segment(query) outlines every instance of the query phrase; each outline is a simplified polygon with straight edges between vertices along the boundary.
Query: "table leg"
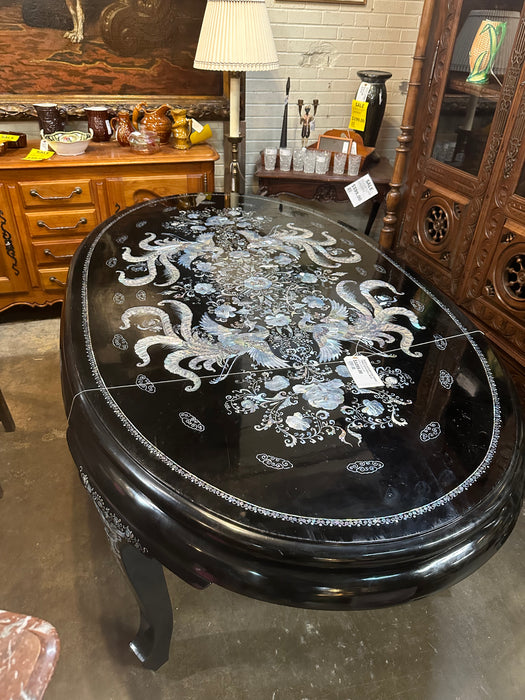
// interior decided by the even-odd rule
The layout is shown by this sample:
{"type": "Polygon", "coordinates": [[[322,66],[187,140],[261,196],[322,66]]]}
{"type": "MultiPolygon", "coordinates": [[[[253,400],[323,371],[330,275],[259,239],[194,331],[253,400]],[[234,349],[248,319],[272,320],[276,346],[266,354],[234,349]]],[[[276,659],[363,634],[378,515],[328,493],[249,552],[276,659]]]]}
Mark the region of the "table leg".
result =
{"type": "Polygon", "coordinates": [[[130,647],[145,667],[155,670],[168,660],[173,626],[173,614],[171,602],[165,579],[163,567],[156,559],[147,555],[147,551],[129,527],[109,508],[104,499],[92,485],[89,478],[83,468],[79,466],[79,472],[84,486],[91,497],[100,516],[113,553],[132,587],[140,610],[140,625],[135,639],[130,642],[130,647]]]}
{"type": "Polygon", "coordinates": [[[15,430],[15,424],[6,402],[1,391],[0,392],[0,423],[2,423],[6,432],[11,432],[15,430]]]}
{"type": "Polygon", "coordinates": [[[378,212],[383,197],[373,200],[371,209],[370,213],[364,233],[367,237],[369,235],[374,222],[378,212]]]}
{"type": "Polygon", "coordinates": [[[130,648],[146,668],[156,670],[168,660],[173,626],[173,615],[171,602],[165,579],[162,565],[156,560],[146,556],[137,548],[128,544],[124,544],[120,549],[120,559],[124,570],[134,590],[140,610],[140,625],[135,639],[130,642],[130,648]]]}

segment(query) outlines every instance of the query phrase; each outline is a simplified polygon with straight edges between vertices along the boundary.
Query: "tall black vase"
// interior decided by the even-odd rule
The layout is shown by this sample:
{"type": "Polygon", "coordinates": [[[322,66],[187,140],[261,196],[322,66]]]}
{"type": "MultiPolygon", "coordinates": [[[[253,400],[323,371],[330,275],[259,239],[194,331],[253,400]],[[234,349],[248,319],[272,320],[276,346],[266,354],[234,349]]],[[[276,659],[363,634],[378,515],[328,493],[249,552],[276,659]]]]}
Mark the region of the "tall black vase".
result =
{"type": "Polygon", "coordinates": [[[386,105],[387,98],[386,81],[393,76],[391,73],[386,71],[370,70],[362,70],[357,72],[358,77],[362,79],[355,98],[368,104],[365,127],[363,131],[355,130],[362,135],[364,146],[375,147],[384,114],[386,105]]]}

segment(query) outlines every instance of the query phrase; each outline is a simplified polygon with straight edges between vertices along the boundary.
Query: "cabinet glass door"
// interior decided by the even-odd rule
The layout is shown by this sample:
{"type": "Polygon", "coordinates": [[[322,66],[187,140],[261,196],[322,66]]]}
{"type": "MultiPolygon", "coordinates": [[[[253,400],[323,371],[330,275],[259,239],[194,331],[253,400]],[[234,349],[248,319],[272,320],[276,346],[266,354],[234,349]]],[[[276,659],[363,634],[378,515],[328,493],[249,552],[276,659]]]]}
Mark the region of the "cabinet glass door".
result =
{"type": "Polygon", "coordinates": [[[478,174],[489,135],[519,22],[523,0],[509,0],[502,2],[491,0],[464,0],[447,77],[445,93],[442,102],[432,154],[433,158],[474,176],[478,174]]]}
{"type": "Polygon", "coordinates": [[[524,198],[525,198],[525,163],[522,169],[520,176],[516,189],[516,194],[524,198]]]}

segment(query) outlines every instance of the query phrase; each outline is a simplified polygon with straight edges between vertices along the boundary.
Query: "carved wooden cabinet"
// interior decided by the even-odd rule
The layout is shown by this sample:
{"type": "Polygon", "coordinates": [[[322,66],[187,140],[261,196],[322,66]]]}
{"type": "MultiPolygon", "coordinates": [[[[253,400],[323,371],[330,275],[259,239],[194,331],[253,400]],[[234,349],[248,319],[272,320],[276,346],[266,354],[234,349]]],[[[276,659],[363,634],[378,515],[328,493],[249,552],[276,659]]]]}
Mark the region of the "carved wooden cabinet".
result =
{"type": "Polygon", "coordinates": [[[62,157],[55,155],[48,161],[33,161],[23,160],[30,148],[10,150],[0,160],[0,310],[16,304],[43,306],[63,299],[70,258],[81,241],[96,225],[119,210],[144,200],[167,195],[200,192],[212,192],[214,188],[214,161],[218,159],[217,151],[206,145],[197,145],[186,151],[177,151],[169,146],[163,147],[159,153],[150,155],[135,154],[115,143],[90,144],[85,154],[75,157],[62,157]]]}
{"type": "Polygon", "coordinates": [[[411,267],[454,299],[502,350],[517,378],[525,365],[525,141],[525,16],[523,0],[508,0],[496,3],[492,0],[450,0],[446,2],[435,2],[424,64],[404,201],[400,211],[400,228],[395,248],[398,255],[411,267]],[[469,51],[476,33],[485,20],[495,23],[505,21],[506,32],[498,50],[488,82],[477,84],[469,81],[469,51]]]}

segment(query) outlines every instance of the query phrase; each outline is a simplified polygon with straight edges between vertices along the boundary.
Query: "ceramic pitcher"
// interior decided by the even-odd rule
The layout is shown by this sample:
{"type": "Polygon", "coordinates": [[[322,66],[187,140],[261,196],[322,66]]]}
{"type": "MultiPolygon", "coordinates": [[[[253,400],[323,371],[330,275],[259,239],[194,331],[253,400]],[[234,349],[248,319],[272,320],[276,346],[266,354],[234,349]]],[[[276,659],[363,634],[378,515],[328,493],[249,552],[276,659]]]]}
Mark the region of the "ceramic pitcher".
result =
{"type": "Polygon", "coordinates": [[[63,108],[59,108],[56,103],[38,103],[33,105],[36,111],[40,129],[45,134],[50,134],[64,129],[67,113],[63,108]]]}
{"type": "Polygon", "coordinates": [[[108,141],[112,133],[107,107],[101,106],[92,106],[85,109],[88,125],[88,129],[92,129],[93,133],[93,141],[99,142],[108,141]]]}
{"type": "Polygon", "coordinates": [[[141,102],[134,108],[132,116],[132,122],[135,129],[139,129],[139,123],[145,128],[158,134],[159,135],[161,144],[166,144],[169,140],[171,132],[172,122],[167,113],[171,110],[170,106],[165,104],[155,109],[146,109],[147,105],[145,102],[141,102]]]}
{"type": "Polygon", "coordinates": [[[129,146],[129,136],[135,130],[131,122],[131,115],[126,110],[120,110],[116,116],[112,118],[110,123],[115,135],[116,140],[123,146],[129,146]]]}

